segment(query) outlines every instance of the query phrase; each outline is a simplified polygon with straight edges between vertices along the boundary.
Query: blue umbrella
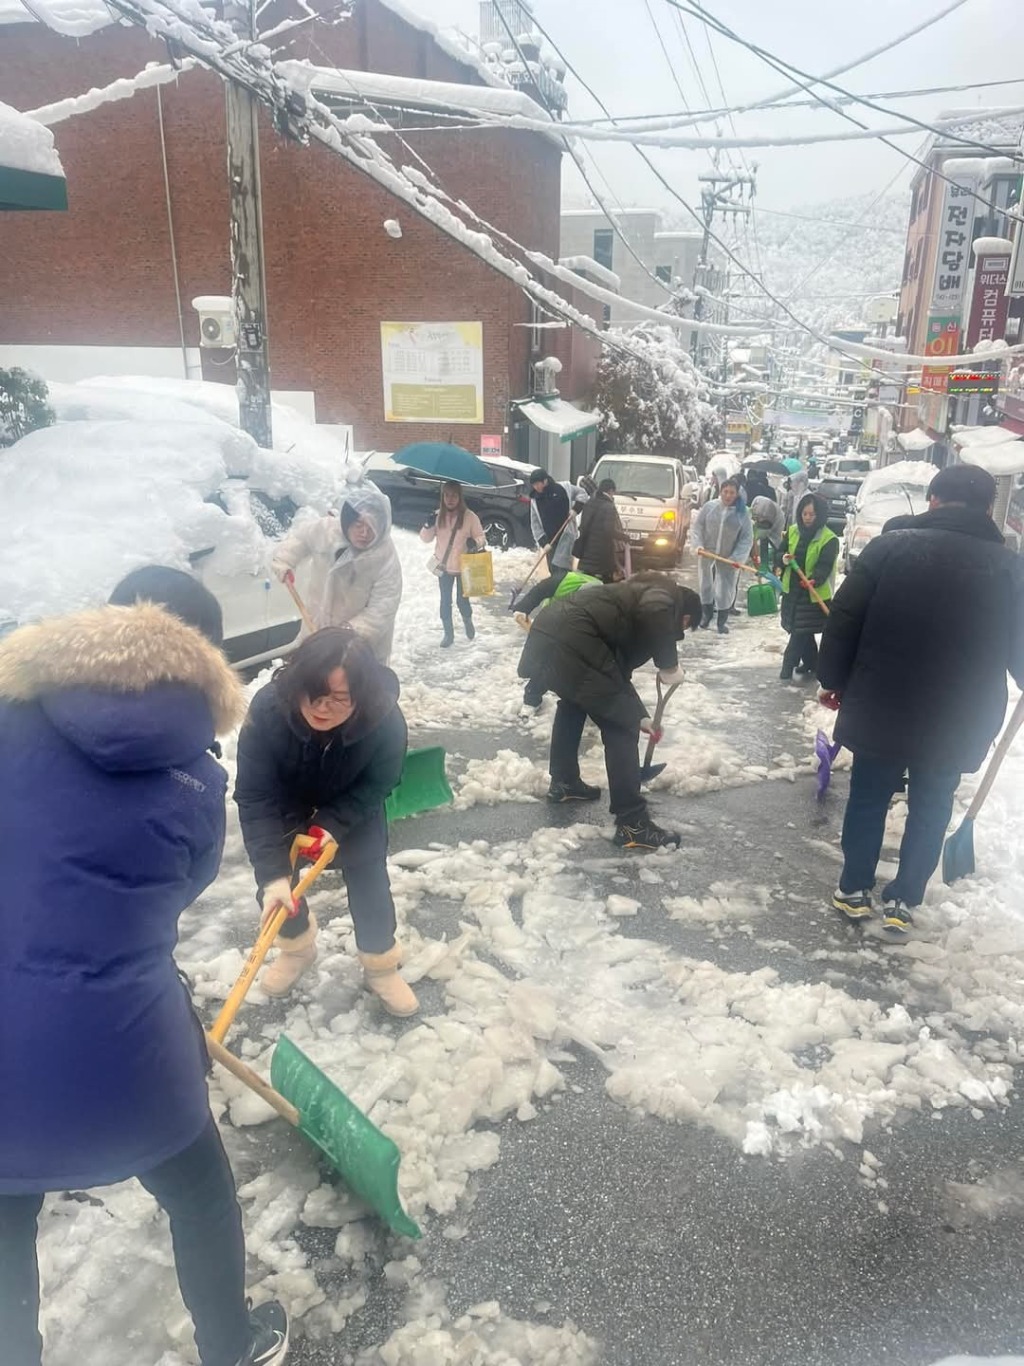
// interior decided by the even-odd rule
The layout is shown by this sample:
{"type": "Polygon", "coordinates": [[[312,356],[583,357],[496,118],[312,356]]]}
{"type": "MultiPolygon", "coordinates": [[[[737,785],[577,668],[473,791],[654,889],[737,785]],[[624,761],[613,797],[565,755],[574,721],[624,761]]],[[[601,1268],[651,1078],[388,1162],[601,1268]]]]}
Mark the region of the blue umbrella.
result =
{"type": "Polygon", "coordinates": [[[391,458],[397,464],[403,465],[440,480],[454,480],[462,484],[482,486],[495,486],[496,480],[490,469],[477,457],[468,451],[452,444],[435,442],[419,442],[410,445],[393,454],[391,458]]]}

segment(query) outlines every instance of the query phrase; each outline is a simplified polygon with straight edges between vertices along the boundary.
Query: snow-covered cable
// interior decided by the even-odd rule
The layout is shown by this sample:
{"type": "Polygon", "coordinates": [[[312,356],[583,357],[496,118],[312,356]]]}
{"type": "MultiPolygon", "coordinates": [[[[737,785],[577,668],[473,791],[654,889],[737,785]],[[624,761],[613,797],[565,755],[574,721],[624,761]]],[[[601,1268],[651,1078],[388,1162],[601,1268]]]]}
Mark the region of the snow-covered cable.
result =
{"type": "Polygon", "coordinates": [[[121,78],[103,87],[95,87],[79,96],[69,97],[27,112],[29,116],[50,127],[65,120],[94,110],[108,103],[128,99],[143,90],[175,82],[180,74],[194,68],[197,64],[194,58],[187,58],[177,68],[167,64],[150,63],[134,78],[121,78]]]}

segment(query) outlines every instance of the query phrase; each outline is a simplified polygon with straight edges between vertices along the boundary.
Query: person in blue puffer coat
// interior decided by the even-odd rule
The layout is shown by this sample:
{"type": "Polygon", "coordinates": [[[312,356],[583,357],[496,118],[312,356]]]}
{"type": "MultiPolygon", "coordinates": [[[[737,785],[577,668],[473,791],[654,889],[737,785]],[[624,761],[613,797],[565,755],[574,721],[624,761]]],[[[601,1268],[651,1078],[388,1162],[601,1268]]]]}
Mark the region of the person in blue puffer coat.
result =
{"type": "Polygon", "coordinates": [[[180,1291],[191,1314],[202,1366],[273,1366],[287,1352],[287,1317],[273,1301],[249,1312],[244,1294],[245,1250],[233,1178],[208,1102],[204,1038],[174,961],[179,916],[217,876],[224,839],[226,774],[210,752],[217,733],[232,729],[244,708],[242,689],[218,648],[222,633],[220,607],[202,585],[181,571],[150,567],[124,579],[109,605],[19,628],[0,642],[0,859],[6,892],[0,902],[0,1165],[0,1356],[6,1366],[38,1366],[42,1359],[35,1239],[45,1193],[108,1185],[136,1176],[169,1215],[180,1291]]]}

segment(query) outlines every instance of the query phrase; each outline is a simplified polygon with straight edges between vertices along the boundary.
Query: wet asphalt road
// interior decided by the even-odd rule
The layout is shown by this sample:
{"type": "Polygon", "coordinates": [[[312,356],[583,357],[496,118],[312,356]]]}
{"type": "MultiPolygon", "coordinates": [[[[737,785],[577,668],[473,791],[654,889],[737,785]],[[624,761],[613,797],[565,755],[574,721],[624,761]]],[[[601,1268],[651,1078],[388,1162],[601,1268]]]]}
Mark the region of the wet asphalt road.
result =
{"type": "MultiPolygon", "coordinates": [[[[713,1131],[631,1114],[607,1099],[602,1067],[585,1054],[562,1068],[569,1088],[530,1124],[503,1123],[499,1164],[478,1178],[458,1219],[469,1231],[459,1242],[440,1236],[445,1220],[432,1220],[415,1252],[427,1273],[444,1281],[453,1313],[495,1298],[508,1316],[560,1325],[568,1318],[598,1342],[605,1366],[920,1366],[958,1352],[986,1355],[1024,1353],[1024,1304],[1019,1272],[1024,1254],[1024,1101],[974,1119],[966,1109],[914,1115],[867,1139],[889,1182],[882,1211],[878,1191],[858,1178],[859,1149],[850,1147],[845,1161],[820,1148],[781,1161],[746,1157],[713,1131]],[[948,1185],[994,1177],[1010,1195],[995,1217],[968,1214],[948,1185]]],[[[741,972],[770,965],[789,981],[827,980],[890,1005],[901,999],[906,987],[883,954],[868,951],[852,963],[807,956],[824,947],[840,952],[858,947],[857,937],[826,908],[837,866],[821,845],[837,846],[845,779],[838,774],[824,809],[813,801],[813,779],[755,784],[700,796],[658,799],[658,813],[688,830],[679,893],[702,897],[723,874],[770,886],[771,904],[753,936],[670,920],[657,905],[658,890],[638,880],[613,886],[600,871],[592,873],[597,894],[625,893],[643,904],[622,931],[741,972]]],[[[393,827],[392,847],[424,847],[433,841],[522,838],[544,825],[608,819],[602,809],[524,804],[435,813],[393,827]]],[[[382,1265],[410,1247],[381,1233],[372,1264],[370,1300],[333,1343],[296,1342],[290,1359],[298,1366],[332,1366],[385,1339],[401,1320],[403,1295],[385,1284],[382,1265]]],[[[753,762],[764,762],[780,731],[795,754],[807,750],[796,721],[801,695],[778,687],[768,670],[750,670],[744,710],[729,717],[730,739],[753,762]]],[[[466,758],[485,757],[506,746],[543,756],[539,743],[514,732],[430,736],[466,758]]],[[[458,906],[435,906],[423,928],[455,930],[458,906]]],[[[309,1251],[329,1255],[334,1233],[309,1231],[309,1251]]],[[[425,1009],[442,1009],[440,988],[422,983],[425,1009]]]]}

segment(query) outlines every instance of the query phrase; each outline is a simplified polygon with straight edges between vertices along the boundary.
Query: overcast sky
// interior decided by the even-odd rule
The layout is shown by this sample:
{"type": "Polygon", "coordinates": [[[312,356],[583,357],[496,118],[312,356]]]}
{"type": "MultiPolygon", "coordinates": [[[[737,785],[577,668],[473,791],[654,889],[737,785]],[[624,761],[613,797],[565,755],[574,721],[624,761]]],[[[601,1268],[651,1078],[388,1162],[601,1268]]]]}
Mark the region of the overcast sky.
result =
{"type": "MultiPolygon", "coordinates": [[[[616,115],[662,114],[681,110],[681,96],[655,33],[647,5],[658,24],[688,103],[694,110],[707,105],[689,58],[678,19],[664,0],[536,0],[534,12],[570,61],[616,115]]],[[[892,106],[926,122],[946,108],[1024,105],[1024,4],[1019,0],[967,0],[963,6],[908,42],[835,80],[858,94],[1016,78],[1016,83],[984,90],[890,102],[892,106]]],[[[885,42],[946,7],[948,0],[708,0],[704,6],[740,35],[812,74],[821,74],[885,42]]],[[[758,201],[765,208],[785,209],[879,189],[904,166],[896,187],[907,187],[913,167],[895,151],[872,141],[827,147],[758,149],[746,155],[759,162],[758,201]]],[[[779,91],[787,82],[757,57],[717,34],[712,40],[728,104],[746,103],[779,91]]],[[[672,202],[631,148],[595,148],[600,165],[622,203],[666,207],[672,202]]],[[[836,113],[820,109],[785,113],[760,111],[736,120],[740,132],[774,135],[852,127],[836,113]]],[[[651,153],[663,172],[692,204],[698,195],[696,175],[709,167],[706,153],[663,151],[651,153]]],[[[475,34],[479,31],[476,0],[412,0],[422,13],[475,34]]],[[[712,101],[719,104],[720,91],[704,25],[688,17],[683,21],[712,101]]],[[[597,116],[600,112],[570,76],[570,112],[577,118],[597,116]]],[[[583,203],[585,192],[571,178],[566,184],[566,203],[583,203]]],[[[918,152],[920,136],[897,138],[898,146],[918,152]]],[[[867,112],[862,117],[882,127],[899,121],[867,112]]]]}

